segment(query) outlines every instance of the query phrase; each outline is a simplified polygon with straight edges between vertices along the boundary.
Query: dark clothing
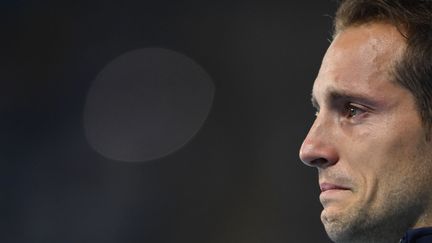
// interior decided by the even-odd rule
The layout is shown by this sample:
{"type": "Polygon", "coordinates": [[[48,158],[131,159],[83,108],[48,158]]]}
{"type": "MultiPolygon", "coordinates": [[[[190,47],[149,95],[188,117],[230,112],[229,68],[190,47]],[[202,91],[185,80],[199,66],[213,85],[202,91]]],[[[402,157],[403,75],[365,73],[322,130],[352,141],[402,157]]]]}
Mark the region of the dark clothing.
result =
{"type": "Polygon", "coordinates": [[[432,243],[432,227],[427,227],[423,228],[411,229],[406,232],[404,236],[400,241],[400,243],[432,243]]]}

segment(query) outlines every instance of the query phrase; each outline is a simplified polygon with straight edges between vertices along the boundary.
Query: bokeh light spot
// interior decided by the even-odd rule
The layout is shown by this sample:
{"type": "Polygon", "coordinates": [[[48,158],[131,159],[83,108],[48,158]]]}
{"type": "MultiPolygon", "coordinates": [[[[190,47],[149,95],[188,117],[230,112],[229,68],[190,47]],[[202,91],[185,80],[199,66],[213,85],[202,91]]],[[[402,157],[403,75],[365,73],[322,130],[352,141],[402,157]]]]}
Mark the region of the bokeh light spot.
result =
{"type": "Polygon", "coordinates": [[[171,50],[159,48],[146,48],[128,52],[111,61],[99,74],[92,84],[89,90],[84,111],[84,126],[88,142],[100,154],[110,159],[133,162],[154,160],[163,157],[181,148],[200,130],[210,111],[214,95],[214,85],[210,77],[203,68],[187,56],[171,50]]]}

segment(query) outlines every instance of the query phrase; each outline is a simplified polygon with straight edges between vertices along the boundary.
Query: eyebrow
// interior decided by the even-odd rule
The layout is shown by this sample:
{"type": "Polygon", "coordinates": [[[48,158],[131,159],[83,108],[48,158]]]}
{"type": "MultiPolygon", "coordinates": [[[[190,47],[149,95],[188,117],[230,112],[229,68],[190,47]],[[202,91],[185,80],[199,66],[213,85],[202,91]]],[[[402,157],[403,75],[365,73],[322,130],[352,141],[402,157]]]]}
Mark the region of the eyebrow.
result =
{"type": "MultiPolygon", "coordinates": [[[[359,102],[365,105],[370,106],[375,106],[379,103],[378,100],[366,95],[344,90],[337,90],[333,88],[330,88],[326,90],[326,99],[327,97],[329,103],[332,104],[336,103],[340,101],[345,101],[347,100],[355,102],[359,102]]],[[[312,106],[316,108],[317,110],[320,107],[318,102],[315,96],[312,94],[311,100],[312,106]]]]}

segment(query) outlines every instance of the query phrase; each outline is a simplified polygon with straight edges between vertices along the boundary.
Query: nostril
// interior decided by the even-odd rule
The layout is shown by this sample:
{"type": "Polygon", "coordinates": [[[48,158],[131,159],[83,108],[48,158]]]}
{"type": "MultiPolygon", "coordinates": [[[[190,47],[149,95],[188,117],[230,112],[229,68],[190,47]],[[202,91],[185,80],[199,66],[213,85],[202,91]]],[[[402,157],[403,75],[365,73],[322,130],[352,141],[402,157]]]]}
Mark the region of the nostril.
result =
{"type": "Polygon", "coordinates": [[[327,159],[323,158],[317,158],[319,159],[315,159],[309,162],[309,166],[323,168],[325,168],[334,164],[335,163],[333,163],[327,159]]]}

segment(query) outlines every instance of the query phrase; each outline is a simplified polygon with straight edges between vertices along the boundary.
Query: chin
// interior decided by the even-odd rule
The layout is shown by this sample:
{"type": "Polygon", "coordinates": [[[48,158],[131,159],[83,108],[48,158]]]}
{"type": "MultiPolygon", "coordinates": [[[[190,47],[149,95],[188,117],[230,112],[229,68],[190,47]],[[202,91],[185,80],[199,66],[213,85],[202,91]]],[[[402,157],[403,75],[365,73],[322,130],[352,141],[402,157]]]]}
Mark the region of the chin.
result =
{"type": "Polygon", "coordinates": [[[369,242],[362,240],[358,239],[356,240],[353,238],[349,228],[347,225],[342,225],[335,222],[331,223],[324,224],[325,230],[328,236],[333,242],[340,243],[353,243],[362,242],[360,243],[369,242]]]}
{"type": "Polygon", "coordinates": [[[335,208],[329,207],[331,208],[326,208],[322,211],[321,216],[321,220],[324,226],[326,232],[329,238],[333,241],[338,243],[341,242],[358,242],[353,240],[352,233],[352,229],[349,218],[351,217],[342,211],[335,208]]]}
{"type": "Polygon", "coordinates": [[[338,222],[343,218],[346,213],[339,207],[333,206],[327,206],[322,210],[321,215],[321,220],[324,225],[330,225],[334,224],[338,222]]]}
{"type": "MultiPolygon", "coordinates": [[[[333,242],[340,243],[362,243],[369,242],[380,243],[397,242],[402,235],[404,228],[398,227],[389,223],[389,219],[381,220],[377,219],[361,210],[357,210],[354,208],[339,209],[334,207],[328,207],[323,210],[321,214],[321,220],[328,236],[333,242]]],[[[395,219],[390,219],[390,222],[399,221],[395,219]]]]}

